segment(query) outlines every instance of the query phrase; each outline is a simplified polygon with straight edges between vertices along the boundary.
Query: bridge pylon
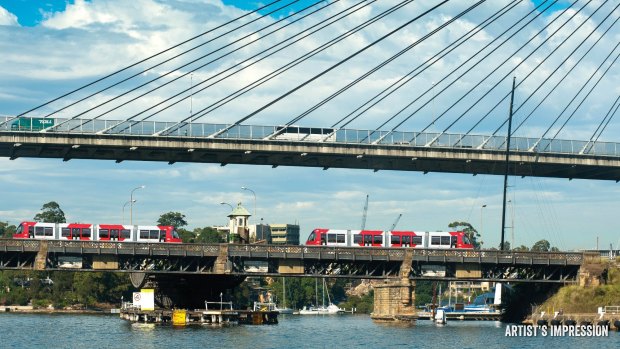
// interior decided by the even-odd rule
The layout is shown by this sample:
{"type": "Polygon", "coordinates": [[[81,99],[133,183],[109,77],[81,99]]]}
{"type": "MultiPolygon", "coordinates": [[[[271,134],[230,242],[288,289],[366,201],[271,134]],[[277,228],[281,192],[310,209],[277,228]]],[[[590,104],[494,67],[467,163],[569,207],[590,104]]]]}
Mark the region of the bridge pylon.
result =
{"type": "Polygon", "coordinates": [[[413,258],[413,250],[407,250],[401,266],[398,278],[393,278],[373,283],[374,293],[374,308],[370,318],[377,322],[393,322],[414,323],[417,319],[417,315],[415,307],[415,293],[416,281],[409,279],[413,258]]]}

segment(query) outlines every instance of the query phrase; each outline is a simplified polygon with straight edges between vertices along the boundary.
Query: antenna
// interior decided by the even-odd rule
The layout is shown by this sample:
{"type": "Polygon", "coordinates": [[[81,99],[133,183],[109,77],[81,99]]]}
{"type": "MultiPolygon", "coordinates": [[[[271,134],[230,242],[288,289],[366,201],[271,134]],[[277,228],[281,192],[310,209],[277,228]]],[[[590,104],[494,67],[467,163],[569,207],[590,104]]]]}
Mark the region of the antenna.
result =
{"type": "Polygon", "coordinates": [[[369,195],[367,194],[365,203],[363,211],[362,221],[361,226],[361,230],[364,230],[365,228],[366,221],[367,215],[368,205],[369,195]]]}

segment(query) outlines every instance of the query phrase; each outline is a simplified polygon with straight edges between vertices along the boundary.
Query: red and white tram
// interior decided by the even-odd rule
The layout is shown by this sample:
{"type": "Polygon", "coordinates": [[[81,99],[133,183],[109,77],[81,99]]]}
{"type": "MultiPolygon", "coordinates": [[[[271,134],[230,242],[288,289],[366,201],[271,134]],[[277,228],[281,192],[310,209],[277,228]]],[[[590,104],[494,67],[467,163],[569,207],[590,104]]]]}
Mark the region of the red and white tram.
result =
{"type": "Polygon", "coordinates": [[[18,239],[66,240],[107,241],[132,242],[149,242],[182,243],[181,239],[173,226],[147,226],[107,224],[63,223],[23,222],[18,227],[16,232],[12,237],[18,239]]]}
{"type": "Polygon", "coordinates": [[[414,248],[437,249],[473,249],[474,246],[464,232],[425,232],[403,231],[361,230],[345,230],[325,229],[319,228],[313,230],[306,241],[305,245],[319,245],[353,247],[395,247],[414,248]]]}

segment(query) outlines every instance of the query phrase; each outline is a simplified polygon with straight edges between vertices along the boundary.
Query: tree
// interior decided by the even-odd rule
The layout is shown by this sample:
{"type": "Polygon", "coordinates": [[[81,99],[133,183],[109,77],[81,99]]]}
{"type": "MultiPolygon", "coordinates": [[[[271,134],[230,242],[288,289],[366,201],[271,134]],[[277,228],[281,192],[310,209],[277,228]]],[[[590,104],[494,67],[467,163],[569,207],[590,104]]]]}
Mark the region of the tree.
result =
{"type": "Polygon", "coordinates": [[[64,213],[60,207],[59,204],[54,201],[50,201],[42,206],[41,212],[35,215],[34,219],[36,222],[57,223],[66,223],[66,219],[64,213]]]}
{"type": "Polygon", "coordinates": [[[15,232],[16,230],[16,226],[14,225],[9,225],[8,222],[0,222],[0,238],[12,238],[12,236],[15,232]]]}
{"type": "MultiPolygon", "coordinates": [[[[504,249],[502,250],[509,251],[511,250],[511,246],[510,242],[506,241],[504,241],[504,249]]],[[[501,242],[498,246],[499,249],[501,250],[502,249],[501,242]]]]}
{"type": "Polygon", "coordinates": [[[531,251],[542,252],[546,252],[550,251],[551,247],[549,241],[548,241],[544,239],[538,241],[532,246],[531,251]]]}
{"type": "Polygon", "coordinates": [[[514,247],[514,251],[522,252],[526,252],[530,250],[529,249],[528,247],[524,245],[521,245],[519,246],[515,248],[514,247]]]}
{"type": "Polygon", "coordinates": [[[206,227],[202,228],[197,228],[193,231],[196,237],[195,242],[200,243],[221,243],[226,242],[226,237],[220,232],[218,230],[211,227],[206,227]]]}
{"type": "Polygon", "coordinates": [[[460,222],[456,221],[449,224],[448,226],[464,232],[474,246],[474,249],[479,249],[482,247],[483,241],[481,240],[481,236],[478,232],[470,223],[466,222],[460,222]]]}
{"type": "Polygon", "coordinates": [[[167,212],[169,213],[162,214],[159,219],[158,221],[159,225],[169,226],[173,226],[178,229],[188,225],[187,221],[185,219],[185,215],[184,215],[179,212],[167,212]]]}

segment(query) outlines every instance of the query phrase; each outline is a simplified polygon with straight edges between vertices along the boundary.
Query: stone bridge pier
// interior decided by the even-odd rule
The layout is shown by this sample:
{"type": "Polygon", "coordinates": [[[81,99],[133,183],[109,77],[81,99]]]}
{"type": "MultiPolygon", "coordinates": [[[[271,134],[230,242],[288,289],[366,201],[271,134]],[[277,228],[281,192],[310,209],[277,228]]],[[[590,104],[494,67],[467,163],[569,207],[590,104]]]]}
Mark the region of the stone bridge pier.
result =
{"type": "Polygon", "coordinates": [[[411,268],[413,257],[413,250],[408,250],[400,268],[399,277],[375,282],[373,283],[374,291],[374,308],[370,318],[377,322],[393,322],[412,323],[416,321],[417,317],[415,305],[415,281],[409,279],[409,275],[411,268]]]}

